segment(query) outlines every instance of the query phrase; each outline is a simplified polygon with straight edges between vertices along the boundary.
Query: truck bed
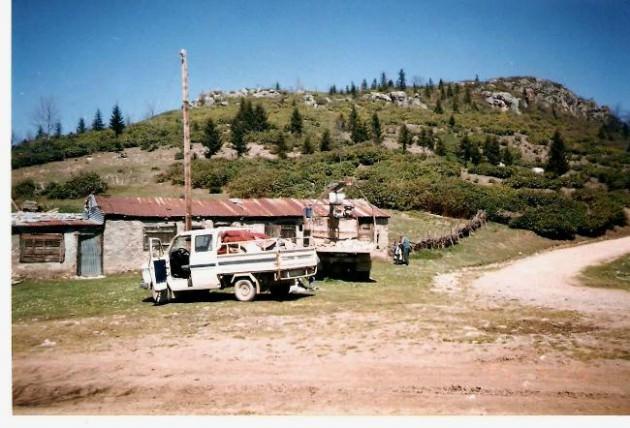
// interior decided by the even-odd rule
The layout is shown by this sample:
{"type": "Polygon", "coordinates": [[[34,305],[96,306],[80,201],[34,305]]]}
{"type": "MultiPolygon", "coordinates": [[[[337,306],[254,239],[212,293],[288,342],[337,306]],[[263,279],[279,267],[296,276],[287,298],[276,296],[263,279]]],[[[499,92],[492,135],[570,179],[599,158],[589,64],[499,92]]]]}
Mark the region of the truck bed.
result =
{"type": "Polygon", "coordinates": [[[221,274],[232,274],[250,272],[287,272],[302,270],[309,268],[315,269],[318,263],[317,254],[315,248],[298,248],[294,249],[286,249],[246,253],[229,254],[217,255],[217,264],[221,274]]]}

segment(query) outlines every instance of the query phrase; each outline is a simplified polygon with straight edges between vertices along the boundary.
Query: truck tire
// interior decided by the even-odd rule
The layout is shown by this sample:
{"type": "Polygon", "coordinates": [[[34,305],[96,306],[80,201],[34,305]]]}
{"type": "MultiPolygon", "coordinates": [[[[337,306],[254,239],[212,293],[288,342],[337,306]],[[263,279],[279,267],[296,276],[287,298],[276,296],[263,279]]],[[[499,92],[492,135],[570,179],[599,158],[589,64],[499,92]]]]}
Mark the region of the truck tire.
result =
{"type": "Polygon", "coordinates": [[[291,285],[289,284],[281,284],[279,285],[271,286],[270,289],[272,296],[280,298],[284,298],[288,296],[289,294],[290,289],[291,285]]]}
{"type": "Polygon", "coordinates": [[[251,301],[255,298],[256,294],[256,288],[254,284],[248,279],[244,278],[236,281],[234,285],[234,289],[235,297],[240,301],[247,302],[251,301]]]}

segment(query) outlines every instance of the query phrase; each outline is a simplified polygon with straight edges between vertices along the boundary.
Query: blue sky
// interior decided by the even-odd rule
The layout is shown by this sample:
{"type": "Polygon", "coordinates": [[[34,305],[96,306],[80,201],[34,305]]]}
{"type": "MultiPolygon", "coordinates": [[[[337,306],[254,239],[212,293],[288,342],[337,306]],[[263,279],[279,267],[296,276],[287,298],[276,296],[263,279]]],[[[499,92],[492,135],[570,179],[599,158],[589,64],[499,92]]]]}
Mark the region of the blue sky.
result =
{"type": "Polygon", "coordinates": [[[578,94],[610,106],[630,110],[630,2],[626,1],[408,1],[201,1],[191,0],[169,1],[14,0],[12,27],[12,92],[13,128],[18,138],[34,130],[31,116],[39,97],[54,97],[61,113],[64,131],[73,130],[82,115],[89,123],[98,107],[108,117],[115,102],[135,121],[143,118],[150,103],[159,111],[180,107],[179,49],[185,48],[189,51],[191,98],[209,88],[230,89],[271,85],[278,80],[283,87],[295,87],[298,81],[306,88],[325,90],[331,83],[344,84],[378,76],[383,70],[393,77],[402,66],[410,79],[414,77],[454,80],[515,75],[533,75],[561,82],[578,94]]]}

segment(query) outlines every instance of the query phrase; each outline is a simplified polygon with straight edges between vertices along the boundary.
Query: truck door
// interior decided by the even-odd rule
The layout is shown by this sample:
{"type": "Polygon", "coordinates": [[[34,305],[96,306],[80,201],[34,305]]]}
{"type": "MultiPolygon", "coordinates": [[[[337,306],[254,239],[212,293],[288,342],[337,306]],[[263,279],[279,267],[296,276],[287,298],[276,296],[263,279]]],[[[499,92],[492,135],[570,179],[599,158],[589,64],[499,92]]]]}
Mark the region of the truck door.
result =
{"type": "Polygon", "coordinates": [[[210,233],[206,234],[200,234],[194,235],[192,249],[190,257],[190,269],[193,288],[202,289],[208,289],[219,288],[220,284],[217,273],[217,253],[215,248],[213,248],[213,235],[210,233]]]}
{"type": "Polygon", "coordinates": [[[149,271],[150,277],[154,290],[159,291],[163,290],[167,288],[167,276],[166,259],[161,241],[156,238],[149,238],[149,253],[150,257],[149,264],[149,271]]]}

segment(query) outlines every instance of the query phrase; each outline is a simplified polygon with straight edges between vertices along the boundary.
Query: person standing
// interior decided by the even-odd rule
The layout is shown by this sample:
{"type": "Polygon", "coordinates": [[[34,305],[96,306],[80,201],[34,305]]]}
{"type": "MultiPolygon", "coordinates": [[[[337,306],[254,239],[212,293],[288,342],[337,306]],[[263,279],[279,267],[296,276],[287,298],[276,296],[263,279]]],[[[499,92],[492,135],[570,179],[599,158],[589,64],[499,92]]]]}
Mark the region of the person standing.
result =
{"type": "Polygon", "coordinates": [[[409,256],[411,249],[411,244],[409,240],[406,236],[401,236],[402,256],[403,262],[405,265],[409,265],[409,256]]]}

